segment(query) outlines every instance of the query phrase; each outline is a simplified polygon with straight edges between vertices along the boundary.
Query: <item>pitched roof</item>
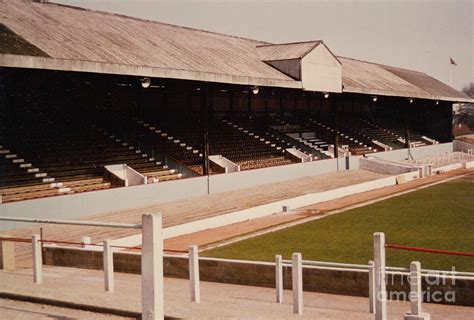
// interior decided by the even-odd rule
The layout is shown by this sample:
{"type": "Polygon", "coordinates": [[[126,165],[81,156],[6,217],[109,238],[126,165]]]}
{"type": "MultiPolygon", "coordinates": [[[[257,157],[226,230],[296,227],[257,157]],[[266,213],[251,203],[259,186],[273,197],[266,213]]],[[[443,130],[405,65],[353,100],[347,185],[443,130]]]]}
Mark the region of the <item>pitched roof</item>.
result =
{"type": "Polygon", "coordinates": [[[257,51],[262,61],[283,60],[294,59],[298,59],[302,58],[322,42],[320,41],[310,41],[306,42],[287,43],[281,44],[275,44],[257,45],[257,51]]]}
{"type": "Polygon", "coordinates": [[[426,74],[421,72],[398,68],[370,62],[344,57],[338,57],[342,64],[342,80],[344,87],[344,92],[362,93],[380,95],[396,96],[445,100],[454,101],[467,101],[472,100],[466,95],[426,74]]]}
{"type": "Polygon", "coordinates": [[[23,0],[0,0],[0,21],[15,33],[53,58],[156,67],[212,73],[287,80],[291,79],[261,61],[255,47],[263,42],[181,27],[108,13],[76,8],[50,3],[41,4],[23,0]]]}
{"type": "MultiPolygon", "coordinates": [[[[324,42],[315,41],[281,44],[271,44],[260,41],[189,28],[114,14],[50,3],[37,3],[30,0],[0,0],[0,39],[4,40],[0,52],[0,66],[37,68],[72,71],[79,71],[147,76],[240,84],[261,85],[302,89],[302,84],[264,62],[270,60],[299,59],[324,42]]],[[[348,58],[336,57],[342,64],[342,81],[345,92],[399,96],[467,102],[474,101],[462,93],[423,73],[348,58]]]]}

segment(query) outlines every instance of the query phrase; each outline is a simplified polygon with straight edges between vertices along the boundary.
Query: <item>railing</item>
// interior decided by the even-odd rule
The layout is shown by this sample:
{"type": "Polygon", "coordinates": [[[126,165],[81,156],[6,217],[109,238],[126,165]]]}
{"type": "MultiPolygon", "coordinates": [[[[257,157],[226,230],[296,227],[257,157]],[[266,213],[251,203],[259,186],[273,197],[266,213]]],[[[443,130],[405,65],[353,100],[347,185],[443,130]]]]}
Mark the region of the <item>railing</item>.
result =
{"type": "MultiPolygon", "coordinates": [[[[162,219],[161,214],[146,214],[142,216],[142,224],[132,224],[105,222],[39,219],[8,217],[0,217],[0,221],[9,221],[68,225],[101,227],[142,229],[142,248],[136,247],[114,246],[109,239],[100,244],[57,240],[45,240],[40,238],[40,235],[32,235],[31,239],[23,238],[6,237],[0,238],[3,252],[5,242],[20,242],[32,244],[33,269],[33,279],[35,284],[41,284],[43,280],[42,263],[42,256],[41,243],[55,243],[60,244],[102,246],[103,252],[104,286],[106,291],[114,292],[113,261],[113,247],[142,251],[141,261],[142,289],[142,319],[164,319],[163,273],[163,250],[162,219]]],[[[4,256],[2,260],[6,260],[4,256]]]]}
{"type": "MultiPolygon", "coordinates": [[[[386,249],[405,250],[420,252],[461,256],[474,257],[474,253],[403,246],[394,244],[385,244],[385,235],[381,233],[374,233],[374,260],[364,264],[357,264],[321,261],[303,260],[301,253],[292,253],[292,260],[284,260],[281,255],[275,255],[275,272],[276,303],[283,303],[283,267],[292,268],[293,314],[303,314],[303,269],[315,269],[348,272],[368,273],[369,300],[369,312],[374,314],[375,320],[387,320],[387,300],[386,279],[387,275],[399,275],[408,277],[410,285],[411,310],[409,314],[423,319],[426,314],[422,312],[421,278],[426,277],[441,279],[454,279],[474,281],[474,273],[470,272],[447,271],[428,269],[422,269],[420,263],[416,261],[412,262],[409,268],[386,266],[386,249]]],[[[33,235],[31,239],[25,238],[1,237],[0,241],[6,241],[32,243],[34,267],[34,283],[42,283],[41,243],[52,243],[82,246],[87,245],[103,247],[103,262],[105,291],[114,292],[113,248],[142,251],[142,285],[143,287],[153,269],[146,269],[152,267],[156,269],[159,275],[163,276],[163,262],[158,259],[156,260],[146,251],[150,249],[150,231],[145,229],[150,226],[144,215],[143,232],[143,247],[130,247],[113,245],[110,240],[95,244],[82,242],[40,239],[38,235],[33,235]],[[146,260],[153,258],[153,263],[146,260]]],[[[185,250],[163,249],[161,239],[158,244],[159,253],[167,252],[188,255],[191,302],[200,303],[200,277],[198,247],[194,245],[185,250]]],[[[143,308],[149,307],[155,300],[144,297],[143,308]]],[[[81,225],[92,225],[97,226],[98,222],[77,222],[81,225]]],[[[159,294],[162,308],[162,281],[159,294]]],[[[226,259],[212,259],[220,261],[234,261],[226,259]]],[[[139,225],[128,225],[128,227],[137,228],[139,225]]],[[[69,220],[67,224],[75,224],[69,220]]],[[[126,227],[124,223],[120,227],[126,227]]],[[[208,260],[210,258],[200,258],[208,260]]],[[[156,246],[152,249],[157,250],[156,246]]],[[[104,223],[100,223],[102,227],[104,223]]]]}

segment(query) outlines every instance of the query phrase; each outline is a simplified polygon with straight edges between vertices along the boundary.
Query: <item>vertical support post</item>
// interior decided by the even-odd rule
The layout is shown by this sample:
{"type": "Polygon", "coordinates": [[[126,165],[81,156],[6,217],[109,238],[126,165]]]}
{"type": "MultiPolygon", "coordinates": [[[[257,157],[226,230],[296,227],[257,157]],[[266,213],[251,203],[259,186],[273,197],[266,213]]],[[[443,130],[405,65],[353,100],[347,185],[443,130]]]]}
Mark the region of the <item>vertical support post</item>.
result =
{"type": "Polygon", "coordinates": [[[247,105],[247,110],[250,115],[252,108],[252,96],[253,94],[251,89],[248,90],[247,105]]]}
{"type": "Polygon", "coordinates": [[[421,277],[421,265],[419,261],[415,261],[410,263],[410,273],[409,277],[410,289],[410,296],[409,294],[410,302],[410,311],[403,316],[405,320],[430,320],[430,315],[422,312],[422,303],[423,299],[421,277]]]}
{"type": "Polygon", "coordinates": [[[387,299],[386,285],[385,274],[385,234],[381,232],[376,232],[378,233],[374,233],[374,260],[375,282],[375,320],[387,320],[387,305],[386,307],[387,299]]]}
{"type": "MultiPolygon", "coordinates": [[[[331,107],[333,112],[334,128],[334,158],[338,160],[339,134],[339,127],[338,120],[337,103],[336,96],[332,96],[330,97],[331,107]]],[[[339,171],[339,161],[337,161],[337,168],[339,171]]]]}
{"type": "Polygon", "coordinates": [[[303,293],[302,270],[302,258],[301,253],[293,253],[292,258],[292,278],[293,300],[293,314],[303,315],[303,293]]]}
{"type": "Polygon", "coordinates": [[[114,292],[114,279],[113,256],[113,252],[111,246],[110,239],[103,241],[103,261],[104,279],[105,291],[110,292],[114,292]]]}
{"type": "MultiPolygon", "coordinates": [[[[14,247],[15,243],[11,241],[1,241],[0,239],[0,270],[10,271],[15,269],[15,252],[14,247]]],[[[4,235],[2,236],[6,237],[10,236],[4,235]]]]}
{"type": "Polygon", "coordinates": [[[151,215],[153,214],[146,214],[142,216],[142,256],[141,263],[142,285],[142,320],[153,320],[164,319],[163,264],[163,247],[162,224],[162,219],[161,214],[151,215]]]}
{"type": "Polygon", "coordinates": [[[282,303],[283,301],[283,271],[282,256],[280,255],[276,255],[275,258],[275,277],[276,297],[276,302],[278,303],[282,303]]]}
{"type": "Polygon", "coordinates": [[[42,282],[42,257],[40,241],[40,235],[35,234],[37,235],[32,235],[32,245],[33,261],[34,283],[41,284],[42,282]]]}
{"type": "Polygon", "coordinates": [[[89,246],[92,243],[91,238],[92,237],[86,236],[85,236],[81,238],[82,248],[88,248],[88,244],[89,246]]]}
{"type": "MultiPolygon", "coordinates": [[[[203,175],[208,177],[209,173],[209,138],[208,133],[209,127],[208,129],[209,121],[209,107],[208,105],[209,97],[208,97],[210,88],[204,87],[201,94],[201,108],[202,126],[203,148],[203,175]]],[[[208,188],[209,190],[209,185],[208,188]]]]}
{"type": "Polygon", "coordinates": [[[368,273],[369,281],[369,313],[374,313],[375,311],[375,274],[374,261],[369,261],[368,266],[369,264],[369,275],[368,273]]]}
{"type": "Polygon", "coordinates": [[[189,275],[190,279],[191,299],[192,302],[200,303],[200,284],[199,263],[198,248],[195,244],[189,247],[189,275]]]}

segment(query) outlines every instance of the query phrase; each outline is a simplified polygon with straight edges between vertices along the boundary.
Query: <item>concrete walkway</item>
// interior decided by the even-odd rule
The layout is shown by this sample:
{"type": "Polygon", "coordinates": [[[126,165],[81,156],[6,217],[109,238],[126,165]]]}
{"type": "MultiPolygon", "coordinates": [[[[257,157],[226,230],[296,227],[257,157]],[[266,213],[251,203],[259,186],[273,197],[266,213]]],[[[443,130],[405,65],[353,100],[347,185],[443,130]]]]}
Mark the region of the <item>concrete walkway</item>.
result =
{"type": "Polygon", "coordinates": [[[101,320],[108,320],[131,319],[128,318],[106,314],[95,313],[91,312],[64,308],[41,304],[32,303],[6,299],[0,299],[0,316],[2,319],[15,320],[29,320],[33,319],[37,320],[48,319],[78,319],[101,320]]]}
{"type": "MultiPolygon", "coordinates": [[[[201,304],[190,303],[189,281],[180,279],[165,278],[165,314],[170,317],[193,319],[335,319],[373,319],[373,315],[368,313],[368,299],[364,298],[304,292],[304,316],[296,316],[292,314],[291,291],[285,291],[283,304],[274,303],[275,295],[274,289],[203,282],[201,284],[201,304]]],[[[115,273],[116,282],[114,293],[103,292],[103,276],[101,271],[44,266],[44,284],[38,285],[33,283],[31,269],[23,269],[12,272],[0,271],[0,293],[11,293],[19,295],[38,297],[79,304],[106,307],[135,312],[140,312],[140,275],[115,273]]],[[[426,311],[431,313],[433,320],[452,320],[474,319],[474,308],[429,304],[424,304],[426,311]]],[[[408,302],[390,302],[388,308],[389,320],[403,319],[403,314],[409,309],[408,302]]],[[[47,312],[51,307],[47,306],[42,312],[47,312]]],[[[12,310],[8,310],[9,319],[12,314],[12,310]]],[[[0,305],[0,316],[2,310],[0,305]]]]}

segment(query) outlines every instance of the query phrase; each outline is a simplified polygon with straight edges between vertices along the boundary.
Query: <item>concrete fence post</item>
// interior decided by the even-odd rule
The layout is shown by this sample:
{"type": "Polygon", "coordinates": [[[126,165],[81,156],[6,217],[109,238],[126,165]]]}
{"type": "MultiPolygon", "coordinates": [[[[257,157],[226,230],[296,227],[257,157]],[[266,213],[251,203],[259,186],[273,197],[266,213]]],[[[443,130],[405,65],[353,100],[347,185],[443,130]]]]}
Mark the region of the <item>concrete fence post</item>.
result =
{"type": "Polygon", "coordinates": [[[88,248],[88,244],[89,246],[92,243],[91,238],[92,237],[86,236],[85,236],[81,238],[82,247],[84,248],[88,248]]]}
{"type": "Polygon", "coordinates": [[[200,283],[199,264],[198,247],[195,245],[189,247],[189,275],[190,279],[191,299],[192,302],[200,303],[200,283]]]}
{"type": "Polygon", "coordinates": [[[374,260],[375,282],[375,320],[387,320],[387,294],[386,290],[385,267],[385,234],[377,231],[374,235],[374,260]]]}
{"type": "Polygon", "coordinates": [[[292,279],[293,301],[293,314],[303,315],[303,292],[302,269],[302,257],[301,253],[293,253],[292,258],[292,279]]]}
{"type": "Polygon", "coordinates": [[[103,241],[103,261],[104,279],[105,291],[110,292],[114,292],[114,278],[113,255],[113,251],[111,247],[111,240],[107,240],[103,241]]]}
{"type": "Polygon", "coordinates": [[[32,245],[33,263],[33,267],[34,283],[41,284],[43,279],[42,274],[42,256],[40,239],[40,235],[34,234],[36,235],[32,235],[32,245]]]}
{"type": "Polygon", "coordinates": [[[283,301],[283,271],[282,256],[280,255],[276,255],[275,258],[275,277],[276,297],[276,302],[278,303],[282,303],[283,301]]]}
{"type": "MultiPolygon", "coordinates": [[[[15,243],[11,241],[0,241],[0,270],[10,271],[15,269],[15,251],[14,247],[15,243]]],[[[2,236],[4,237],[8,237],[10,236],[4,235],[2,236]]]]}
{"type": "Polygon", "coordinates": [[[369,312],[373,314],[375,311],[375,275],[376,273],[374,269],[374,261],[369,261],[368,266],[369,264],[369,271],[368,275],[369,279],[369,312]]]}
{"type": "Polygon", "coordinates": [[[142,216],[142,256],[141,263],[142,285],[142,320],[153,320],[164,319],[163,263],[163,247],[162,224],[162,219],[161,214],[146,214],[142,216]]]}
{"type": "Polygon", "coordinates": [[[423,299],[421,279],[421,267],[420,262],[416,261],[415,262],[411,262],[410,267],[409,284],[410,282],[410,296],[409,294],[410,302],[410,311],[404,315],[404,320],[430,320],[430,314],[424,313],[422,311],[422,303],[423,299]]]}

